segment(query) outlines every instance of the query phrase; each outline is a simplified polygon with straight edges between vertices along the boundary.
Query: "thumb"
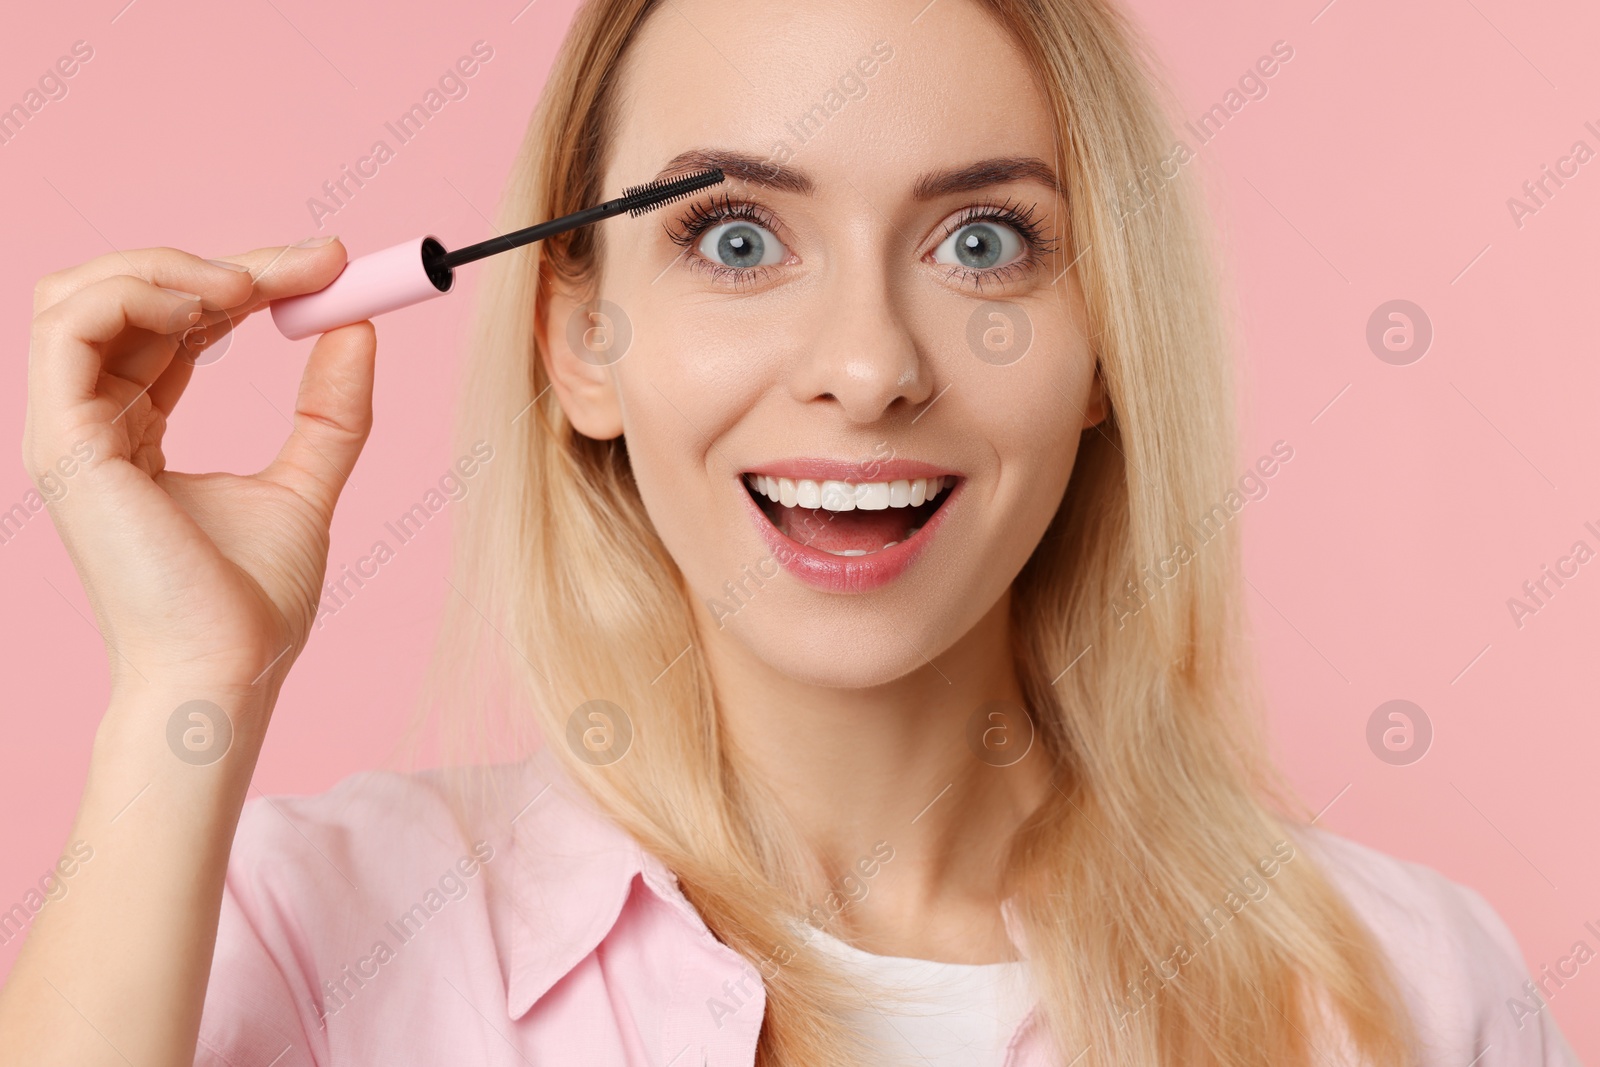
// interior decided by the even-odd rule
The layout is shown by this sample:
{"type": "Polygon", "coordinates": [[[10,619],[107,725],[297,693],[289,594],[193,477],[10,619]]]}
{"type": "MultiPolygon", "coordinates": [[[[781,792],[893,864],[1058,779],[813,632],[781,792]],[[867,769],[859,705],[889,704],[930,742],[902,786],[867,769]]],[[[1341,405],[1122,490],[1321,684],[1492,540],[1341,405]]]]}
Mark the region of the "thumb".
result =
{"type": "Polygon", "coordinates": [[[325,523],[331,522],[334,506],[370,432],[376,343],[375,329],[368,320],[326,331],[314,344],[302,378],[293,419],[293,430],[274,460],[260,476],[294,491],[316,508],[325,523]]]}

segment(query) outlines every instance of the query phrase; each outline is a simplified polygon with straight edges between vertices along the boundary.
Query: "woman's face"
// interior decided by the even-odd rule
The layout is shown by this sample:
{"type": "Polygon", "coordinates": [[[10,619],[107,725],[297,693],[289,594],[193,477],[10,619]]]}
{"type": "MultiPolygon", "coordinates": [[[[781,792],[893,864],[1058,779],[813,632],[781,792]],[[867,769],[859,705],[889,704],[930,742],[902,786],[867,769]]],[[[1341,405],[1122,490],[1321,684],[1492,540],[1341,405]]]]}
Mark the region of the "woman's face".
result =
{"type": "Polygon", "coordinates": [[[1054,119],[1007,34],[969,1],[844,2],[673,0],[655,10],[630,51],[617,93],[618,122],[604,185],[607,196],[652,179],[721,164],[730,180],[645,216],[605,222],[600,320],[558,301],[551,317],[559,397],[580,431],[601,439],[623,434],[646,508],[699,605],[707,641],[731,641],[780,673],[820,685],[864,687],[897,679],[954,645],[995,607],[1037,544],[1062,499],[1082,430],[1101,416],[1094,363],[1054,174],[1054,119]]]}

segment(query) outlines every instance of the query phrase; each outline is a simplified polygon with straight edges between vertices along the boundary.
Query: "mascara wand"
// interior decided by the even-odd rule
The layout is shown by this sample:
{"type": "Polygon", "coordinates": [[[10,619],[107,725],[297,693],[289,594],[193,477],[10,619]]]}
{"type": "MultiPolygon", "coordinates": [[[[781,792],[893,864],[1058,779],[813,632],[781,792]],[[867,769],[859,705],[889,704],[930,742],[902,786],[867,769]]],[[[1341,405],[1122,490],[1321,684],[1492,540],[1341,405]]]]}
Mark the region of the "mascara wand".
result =
{"type": "Polygon", "coordinates": [[[275,300],[269,305],[274,323],[283,335],[293,341],[443,295],[453,290],[453,268],[627,212],[636,217],[725,180],[722,169],[712,169],[684,177],[658,181],[626,189],[623,196],[580,211],[449,252],[430,234],[349,261],[332,283],[318,291],[275,300]]]}

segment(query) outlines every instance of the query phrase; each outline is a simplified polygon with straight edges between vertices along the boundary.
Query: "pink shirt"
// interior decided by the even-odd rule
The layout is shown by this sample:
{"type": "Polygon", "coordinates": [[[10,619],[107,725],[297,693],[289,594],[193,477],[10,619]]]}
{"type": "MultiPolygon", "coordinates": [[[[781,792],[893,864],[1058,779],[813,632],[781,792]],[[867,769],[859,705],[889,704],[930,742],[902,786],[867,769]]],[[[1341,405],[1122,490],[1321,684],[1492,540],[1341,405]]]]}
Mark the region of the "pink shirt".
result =
{"type": "MultiPolygon", "coordinates": [[[[254,799],[243,811],[230,864],[196,1062],[213,1067],[308,1067],[313,1064],[628,1065],[632,1067],[745,1067],[752,1064],[765,1001],[760,973],[712,936],[663,863],[599,813],[545,752],[526,763],[486,769],[481,778],[499,787],[458,824],[444,798],[438,773],[355,775],[321,796],[254,799]]],[[[1523,959],[1508,929],[1482,897],[1422,866],[1403,862],[1314,829],[1302,837],[1389,951],[1429,1051],[1425,1067],[1567,1067],[1576,1062],[1549,1013],[1528,997],[1523,959]],[[1518,1019],[1507,998],[1527,1004],[1518,1019]]],[[[1012,1035],[1007,1067],[1042,1067],[1052,1061],[1042,1029],[1030,1012],[1012,1035]]],[[[1007,911],[1012,940],[1026,949],[1007,911]]]]}

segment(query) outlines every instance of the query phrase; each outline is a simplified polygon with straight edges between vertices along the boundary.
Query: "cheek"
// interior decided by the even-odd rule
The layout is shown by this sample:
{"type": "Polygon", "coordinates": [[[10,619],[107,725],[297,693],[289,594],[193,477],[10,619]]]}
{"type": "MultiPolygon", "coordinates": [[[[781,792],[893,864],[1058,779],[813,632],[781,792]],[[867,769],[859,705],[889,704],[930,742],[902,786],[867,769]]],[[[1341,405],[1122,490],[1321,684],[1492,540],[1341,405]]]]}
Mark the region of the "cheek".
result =
{"type": "MultiPolygon", "coordinates": [[[[1021,472],[1042,477],[1057,474],[1063,487],[1081,434],[1094,403],[1095,356],[1073,321],[1064,313],[1053,308],[1029,314],[1012,305],[1005,317],[1023,325],[1015,330],[993,324],[986,329],[998,334],[1004,328],[1012,338],[1026,337],[1028,346],[1025,352],[1006,363],[988,363],[985,353],[974,355],[970,345],[950,355],[946,370],[950,396],[962,395],[964,412],[948,429],[987,442],[1004,480],[1021,472]]],[[[976,328],[966,331],[970,340],[976,328]]]]}
{"type": "Polygon", "coordinates": [[[634,347],[617,367],[624,405],[642,420],[658,406],[677,413],[677,422],[691,424],[705,451],[710,441],[721,440],[739,421],[765,389],[770,388],[780,376],[780,355],[793,341],[781,334],[797,316],[789,311],[761,310],[732,301],[697,301],[691,298],[640,305],[632,312],[635,325],[634,347]]]}
{"type": "Polygon", "coordinates": [[[998,476],[993,482],[984,520],[992,548],[993,580],[1005,584],[1033,552],[1057,512],[1069,481],[1081,438],[1080,421],[1059,394],[1048,388],[1033,395],[1015,398],[1005,418],[985,423],[999,458],[998,476]]]}
{"type": "Polygon", "coordinates": [[[765,335],[726,321],[727,315],[699,314],[693,309],[674,309],[651,320],[616,371],[629,459],[646,509],[661,539],[693,587],[715,587],[738,567],[739,498],[739,462],[750,457],[735,455],[730,441],[773,380],[772,357],[747,340],[765,335]]]}
{"type": "Polygon", "coordinates": [[[695,378],[692,365],[680,366],[675,353],[630,352],[628,367],[617,374],[623,410],[624,437],[632,470],[651,519],[665,539],[683,523],[683,518],[704,503],[710,482],[727,473],[728,462],[718,454],[713,444],[723,421],[713,402],[715,389],[695,378]]]}
{"type": "Polygon", "coordinates": [[[1031,349],[1015,363],[996,367],[971,358],[967,370],[953,376],[948,401],[961,389],[964,400],[951,406],[951,430],[983,441],[992,454],[987,490],[974,502],[982,505],[981,521],[990,550],[985,574],[975,575],[984,585],[1005,584],[1033,552],[1056,513],[1070,478],[1094,394],[1095,356],[1064,316],[1047,321],[1038,315],[1031,349]]]}

